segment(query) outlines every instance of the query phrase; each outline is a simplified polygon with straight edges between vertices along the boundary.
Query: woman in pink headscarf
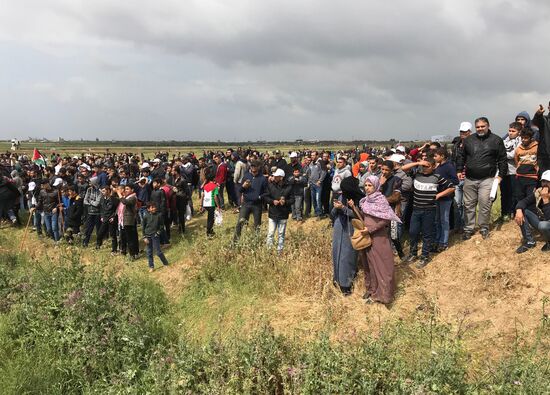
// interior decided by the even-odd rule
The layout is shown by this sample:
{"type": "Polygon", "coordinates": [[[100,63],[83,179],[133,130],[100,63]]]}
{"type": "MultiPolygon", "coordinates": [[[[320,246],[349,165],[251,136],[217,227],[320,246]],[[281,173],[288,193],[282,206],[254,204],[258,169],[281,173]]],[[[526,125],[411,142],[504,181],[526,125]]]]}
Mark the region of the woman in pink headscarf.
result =
{"type": "Polygon", "coordinates": [[[401,221],[389,204],[384,195],[379,191],[380,182],[377,176],[368,176],[365,182],[365,187],[366,197],[359,202],[359,207],[363,217],[364,222],[366,229],[362,232],[369,233],[372,240],[372,245],[368,248],[360,252],[360,257],[364,265],[366,285],[367,290],[364,296],[368,303],[379,302],[379,303],[388,304],[392,302],[395,290],[395,276],[394,259],[389,236],[388,227],[391,221],[401,222],[401,221]]]}

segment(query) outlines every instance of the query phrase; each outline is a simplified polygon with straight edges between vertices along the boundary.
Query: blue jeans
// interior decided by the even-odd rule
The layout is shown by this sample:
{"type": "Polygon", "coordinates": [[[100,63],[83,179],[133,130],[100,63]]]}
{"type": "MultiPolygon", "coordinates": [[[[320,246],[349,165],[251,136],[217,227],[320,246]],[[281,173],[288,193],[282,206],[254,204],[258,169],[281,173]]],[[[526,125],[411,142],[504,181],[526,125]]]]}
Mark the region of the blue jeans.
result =
{"type": "Polygon", "coordinates": [[[550,242],[550,221],[541,221],[537,215],[530,210],[526,209],[524,212],[525,220],[521,228],[522,234],[526,242],[530,243],[534,243],[535,241],[529,229],[529,225],[538,230],[542,234],[543,238],[546,242],[550,242]]]}
{"type": "Polygon", "coordinates": [[[455,229],[459,229],[459,230],[463,229],[464,225],[464,211],[463,196],[463,192],[464,180],[461,180],[458,185],[455,186],[455,193],[454,197],[455,205],[455,221],[454,226],[455,224],[455,229]]]}
{"type": "Polygon", "coordinates": [[[33,222],[34,226],[36,229],[37,234],[40,235],[42,234],[42,212],[37,210],[35,210],[33,216],[33,222]]]}
{"type": "Polygon", "coordinates": [[[314,210],[314,212],[316,216],[320,216],[322,213],[322,207],[321,198],[322,186],[319,186],[315,184],[310,184],[311,197],[312,203],[314,210]]]}
{"type": "Polygon", "coordinates": [[[46,213],[45,211],[44,216],[44,220],[46,228],[46,232],[49,234],[53,234],[53,237],[55,241],[59,240],[58,216],[58,214],[56,213],[46,213]]]}
{"type": "Polygon", "coordinates": [[[284,244],[285,232],[287,223],[287,219],[281,220],[283,219],[276,220],[269,218],[268,226],[267,245],[269,247],[273,246],[275,232],[277,231],[278,235],[278,244],[277,248],[278,252],[282,251],[284,244]]]}
{"type": "Polygon", "coordinates": [[[144,237],[149,241],[146,245],[146,253],[148,260],[148,265],[150,268],[154,268],[153,252],[154,251],[164,265],[168,265],[168,262],[160,247],[160,236],[149,236],[144,237]]]}
{"type": "Polygon", "coordinates": [[[435,209],[423,209],[413,208],[410,225],[410,255],[417,256],[419,237],[422,232],[422,256],[429,256],[430,250],[434,235],[434,226],[436,211],[435,209]]]}
{"type": "Polygon", "coordinates": [[[448,246],[449,239],[450,221],[450,212],[452,204],[452,198],[447,200],[438,200],[436,204],[436,211],[435,232],[436,236],[435,240],[439,245],[444,246],[448,246]]]}

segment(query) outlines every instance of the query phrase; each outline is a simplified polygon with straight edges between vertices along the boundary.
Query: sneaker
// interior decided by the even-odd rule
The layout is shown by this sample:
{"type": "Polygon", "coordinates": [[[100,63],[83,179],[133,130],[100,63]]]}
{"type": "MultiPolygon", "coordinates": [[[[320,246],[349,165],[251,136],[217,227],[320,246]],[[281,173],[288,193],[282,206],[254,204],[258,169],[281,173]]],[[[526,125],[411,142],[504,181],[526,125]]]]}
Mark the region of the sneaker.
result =
{"type": "Polygon", "coordinates": [[[546,242],[541,249],[542,252],[546,252],[550,251],[550,242],[546,242]]]}
{"type": "Polygon", "coordinates": [[[149,273],[150,273],[154,272],[154,268],[150,268],[148,269],[149,273]]]}
{"type": "Polygon", "coordinates": [[[440,253],[448,249],[448,245],[439,245],[438,247],[438,251],[436,252],[440,253]]]}
{"type": "Polygon", "coordinates": [[[482,239],[487,239],[489,236],[489,230],[484,228],[480,230],[480,233],[482,237],[482,239]]]}
{"type": "Polygon", "coordinates": [[[411,263],[418,259],[417,258],[416,254],[409,254],[403,258],[402,261],[406,263],[411,263]]]}
{"type": "Polygon", "coordinates": [[[536,245],[536,243],[524,243],[516,249],[516,253],[519,254],[527,252],[530,249],[535,247],[536,245]]]}
{"type": "Polygon", "coordinates": [[[503,223],[504,222],[509,222],[511,219],[511,215],[507,214],[503,215],[501,218],[503,223]]]}
{"type": "Polygon", "coordinates": [[[431,260],[429,256],[426,256],[422,255],[419,260],[419,262],[414,266],[419,269],[420,269],[425,267],[430,261],[431,260]]]}
{"type": "Polygon", "coordinates": [[[465,241],[471,239],[472,235],[472,233],[468,232],[465,231],[462,236],[462,239],[465,241]]]}

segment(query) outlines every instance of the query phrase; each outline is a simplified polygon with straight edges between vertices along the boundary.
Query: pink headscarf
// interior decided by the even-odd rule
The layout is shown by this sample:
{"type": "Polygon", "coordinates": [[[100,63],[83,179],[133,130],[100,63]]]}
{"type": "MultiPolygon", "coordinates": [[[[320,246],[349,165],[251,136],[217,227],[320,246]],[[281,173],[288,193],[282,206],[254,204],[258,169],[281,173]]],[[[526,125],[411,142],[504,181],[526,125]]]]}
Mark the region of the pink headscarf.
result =
{"type": "Polygon", "coordinates": [[[366,214],[378,218],[397,222],[401,223],[401,219],[396,214],[389,204],[385,196],[379,191],[380,187],[380,181],[378,177],[372,175],[366,178],[365,184],[367,181],[374,186],[375,191],[361,200],[359,204],[361,209],[366,214]]]}

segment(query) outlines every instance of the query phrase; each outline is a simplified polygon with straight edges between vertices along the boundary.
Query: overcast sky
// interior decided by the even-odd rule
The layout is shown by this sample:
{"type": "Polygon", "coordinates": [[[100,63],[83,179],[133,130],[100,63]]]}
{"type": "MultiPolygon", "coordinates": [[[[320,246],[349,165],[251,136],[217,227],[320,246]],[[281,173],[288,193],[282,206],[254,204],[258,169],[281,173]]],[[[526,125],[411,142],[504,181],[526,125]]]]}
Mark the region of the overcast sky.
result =
{"type": "Polygon", "coordinates": [[[525,109],[532,114],[538,103],[547,103],[550,98],[550,2],[546,0],[475,1],[471,0],[364,1],[302,0],[195,0],[118,1],[108,0],[0,0],[0,137],[96,138],[105,139],[245,140],[312,139],[416,139],[438,134],[455,134],[460,122],[484,115],[490,119],[494,130],[502,133],[517,113],[525,109]]]}

